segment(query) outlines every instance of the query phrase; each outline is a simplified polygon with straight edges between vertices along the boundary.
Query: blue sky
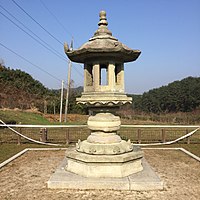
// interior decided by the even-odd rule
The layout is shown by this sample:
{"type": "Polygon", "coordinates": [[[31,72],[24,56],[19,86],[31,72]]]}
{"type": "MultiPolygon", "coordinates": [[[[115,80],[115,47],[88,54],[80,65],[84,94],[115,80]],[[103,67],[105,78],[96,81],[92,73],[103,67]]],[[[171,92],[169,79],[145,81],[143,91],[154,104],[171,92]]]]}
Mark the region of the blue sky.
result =
{"type": "MultiPolygon", "coordinates": [[[[129,63],[125,65],[125,85],[127,93],[141,94],[150,89],[156,88],[176,80],[180,80],[186,77],[191,76],[200,77],[200,0],[194,0],[116,0],[51,0],[15,0],[20,6],[47,30],[61,42],[61,44],[52,38],[17,7],[12,0],[0,0],[0,5],[7,10],[59,53],[64,58],[65,56],[62,43],[69,42],[74,36],[74,48],[78,48],[92,37],[98,27],[99,15],[99,11],[104,10],[107,12],[108,27],[112,32],[115,37],[132,49],[138,49],[143,52],[136,62],[129,63]],[[51,15],[47,10],[51,11],[56,18],[51,15]],[[42,1],[48,9],[43,6],[42,1]],[[56,17],[62,25],[57,22],[56,17]]],[[[0,45],[0,59],[4,59],[5,65],[15,69],[17,68],[27,72],[46,86],[50,88],[59,88],[61,84],[60,80],[66,80],[68,64],[62,59],[57,57],[35,41],[0,14],[0,42],[6,46],[57,78],[57,80],[37,68],[26,62],[0,45]]],[[[83,66],[73,63],[72,76],[75,87],[83,84],[83,66]]],[[[18,24],[15,20],[11,17],[0,7],[0,11],[18,24]]]]}

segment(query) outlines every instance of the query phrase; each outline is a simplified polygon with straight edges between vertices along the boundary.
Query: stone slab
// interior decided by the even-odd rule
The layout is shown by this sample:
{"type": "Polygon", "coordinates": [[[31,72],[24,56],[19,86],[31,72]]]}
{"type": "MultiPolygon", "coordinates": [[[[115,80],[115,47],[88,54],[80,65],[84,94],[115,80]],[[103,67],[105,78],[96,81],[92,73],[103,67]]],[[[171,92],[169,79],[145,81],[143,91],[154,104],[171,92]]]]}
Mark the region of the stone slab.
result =
{"type": "Polygon", "coordinates": [[[123,178],[89,178],[83,177],[67,171],[66,172],[65,167],[67,164],[67,159],[65,158],[52,175],[47,183],[48,188],[57,189],[92,189],[100,189],[123,190],[134,190],[139,191],[158,190],[162,190],[163,188],[163,183],[144,158],[142,160],[143,167],[143,171],[131,175],[123,178]]]}
{"type": "Polygon", "coordinates": [[[130,176],[129,175],[130,186],[130,190],[139,190],[137,191],[146,190],[156,190],[154,189],[162,190],[163,188],[163,182],[156,173],[151,167],[147,161],[143,158],[142,161],[143,166],[144,170],[138,173],[134,174],[130,176]]]}

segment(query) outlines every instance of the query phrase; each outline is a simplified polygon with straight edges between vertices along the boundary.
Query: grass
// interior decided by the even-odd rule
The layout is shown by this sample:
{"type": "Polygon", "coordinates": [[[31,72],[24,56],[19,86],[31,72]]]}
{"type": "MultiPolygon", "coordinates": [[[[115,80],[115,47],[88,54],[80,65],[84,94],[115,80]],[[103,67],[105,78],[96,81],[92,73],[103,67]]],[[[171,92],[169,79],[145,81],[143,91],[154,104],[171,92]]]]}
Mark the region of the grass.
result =
{"type": "MultiPolygon", "coordinates": [[[[0,145],[0,163],[4,161],[12,156],[26,148],[52,148],[50,147],[55,148],[52,146],[41,145],[33,144],[23,144],[19,145],[13,144],[7,144],[5,143],[0,145]]],[[[184,148],[194,154],[200,157],[200,144],[177,144],[179,143],[171,145],[163,146],[156,146],[159,147],[180,147],[184,148]]],[[[155,146],[152,147],[156,148],[155,146]]],[[[67,146],[62,146],[65,147],[67,146]]]]}
{"type": "Polygon", "coordinates": [[[7,110],[0,110],[0,119],[6,123],[15,123],[20,124],[18,123],[27,124],[50,124],[50,122],[40,114],[28,112],[23,111],[7,110]]]}
{"type": "MultiPolygon", "coordinates": [[[[79,125],[86,124],[86,121],[88,120],[83,119],[79,119],[80,117],[73,121],[68,120],[66,123],[64,122],[61,123],[57,121],[52,121],[54,122],[49,121],[47,117],[46,117],[41,113],[36,113],[24,111],[18,110],[0,110],[0,119],[6,123],[9,124],[17,124],[21,123],[22,124],[41,125],[79,125]]],[[[63,114],[62,119],[64,119],[64,115],[63,114]]],[[[57,115],[58,117],[58,114],[57,115]]]]}
{"type": "Polygon", "coordinates": [[[187,112],[167,113],[162,113],[158,114],[152,113],[145,113],[139,112],[132,110],[122,110],[120,111],[122,119],[123,124],[129,124],[127,123],[134,124],[169,124],[180,124],[189,125],[194,124],[192,125],[198,124],[196,125],[200,124],[200,109],[198,109],[192,112],[187,112]]]}
{"type": "MultiPolygon", "coordinates": [[[[43,115],[35,113],[33,113],[22,111],[16,110],[18,111],[12,110],[0,110],[0,119],[6,122],[7,123],[16,122],[14,123],[31,124],[41,124],[39,125],[46,124],[44,125],[53,124],[59,124],[57,123],[48,121],[43,115]]],[[[48,147],[45,145],[40,145],[28,143],[23,142],[21,145],[17,145],[12,143],[5,143],[1,139],[0,145],[0,163],[7,159],[26,148],[37,147],[48,147]]],[[[175,143],[177,144],[162,146],[157,146],[160,147],[182,147],[200,157],[200,144],[185,144],[175,143]]],[[[55,142],[62,141],[62,143],[65,139],[65,134],[62,133],[63,131],[66,132],[66,130],[61,130],[57,131],[52,129],[51,131],[49,130],[48,134],[50,141],[48,142],[55,142]],[[53,140],[56,139],[55,141],[53,140]]],[[[137,134],[136,130],[132,130],[130,134],[125,131],[123,134],[123,130],[122,128],[121,133],[122,138],[125,137],[129,138],[134,141],[137,140],[137,134]],[[136,138],[131,138],[134,136],[136,138]]],[[[73,140],[73,141],[77,141],[77,137],[81,138],[84,137],[85,138],[87,134],[83,134],[84,130],[78,130],[73,129],[73,134],[70,134],[73,140]]],[[[24,129],[23,130],[23,134],[30,136],[32,139],[32,136],[37,135],[37,141],[39,137],[38,132],[39,134],[39,129],[34,132],[33,130],[29,131],[30,133],[25,134],[26,133],[24,129]]],[[[152,138],[151,131],[148,134],[144,131],[142,135],[141,134],[142,140],[146,139],[147,141],[152,138]]],[[[158,132],[154,131],[153,136],[154,140],[156,136],[156,141],[160,139],[160,131],[158,130],[158,132]]],[[[13,140],[13,134],[8,134],[7,130],[5,135],[9,138],[7,139],[13,140]]],[[[76,124],[80,123],[80,120],[76,120],[79,122],[73,122],[70,124],[76,124]]],[[[0,139],[4,138],[4,136],[2,132],[0,139]]],[[[198,137],[199,140],[199,134],[196,134],[198,137]]],[[[3,128],[2,131],[4,130],[3,128]]]]}
{"type": "MultiPolygon", "coordinates": [[[[57,146],[51,146],[35,144],[23,144],[19,145],[15,144],[11,144],[3,143],[5,144],[0,144],[0,163],[8,159],[16,154],[21,151],[27,148],[54,148],[57,146]]],[[[66,146],[62,146],[60,147],[59,145],[59,148],[63,147],[67,147],[66,146]]]]}

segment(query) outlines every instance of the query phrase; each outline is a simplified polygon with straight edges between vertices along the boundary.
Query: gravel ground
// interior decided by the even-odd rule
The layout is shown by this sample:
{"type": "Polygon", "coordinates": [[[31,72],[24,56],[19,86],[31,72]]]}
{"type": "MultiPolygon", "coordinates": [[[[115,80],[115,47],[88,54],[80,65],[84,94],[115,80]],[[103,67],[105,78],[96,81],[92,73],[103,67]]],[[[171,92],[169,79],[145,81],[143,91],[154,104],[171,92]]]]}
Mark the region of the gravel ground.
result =
{"type": "Polygon", "coordinates": [[[180,151],[170,150],[144,150],[146,160],[149,162],[152,167],[158,174],[164,182],[165,184],[164,190],[160,191],[146,191],[142,192],[136,191],[91,190],[86,190],[52,189],[48,189],[46,184],[51,175],[62,160],[63,160],[65,152],[61,150],[59,151],[29,151],[6,166],[0,169],[0,200],[17,199],[29,200],[38,199],[42,200],[51,199],[51,200],[58,199],[85,199],[90,200],[94,199],[97,200],[108,199],[147,200],[151,199],[155,200],[159,199],[163,200],[165,199],[182,200],[186,199],[195,200],[200,199],[200,163],[180,151]]]}

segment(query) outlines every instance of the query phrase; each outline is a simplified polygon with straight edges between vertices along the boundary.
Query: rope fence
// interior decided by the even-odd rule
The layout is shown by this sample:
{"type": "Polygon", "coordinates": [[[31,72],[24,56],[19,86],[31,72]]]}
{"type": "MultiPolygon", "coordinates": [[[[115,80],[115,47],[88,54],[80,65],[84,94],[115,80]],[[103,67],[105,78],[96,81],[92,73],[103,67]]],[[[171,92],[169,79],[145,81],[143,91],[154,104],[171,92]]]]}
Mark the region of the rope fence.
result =
{"type": "MultiPolygon", "coordinates": [[[[79,140],[77,139],[84,140],[89,136],[90,132],[86,125],[20,125],[8,125],[0,121],[0,144],[5,143],[14,143],[19,144],[28,143],[32,142],[42,144],[53,145],[57,146],[71,143],[75,143],[79,140]]],[[[121,136],[122,139],[126,140],[130,139],[134,144],[138,144],[141,146],[169,144],[177,142],[186,143],[188,144],[193,143],[200,143],[200,126],[172,125],[122,125],[120,129],[117,134],[121,136]]]]}

